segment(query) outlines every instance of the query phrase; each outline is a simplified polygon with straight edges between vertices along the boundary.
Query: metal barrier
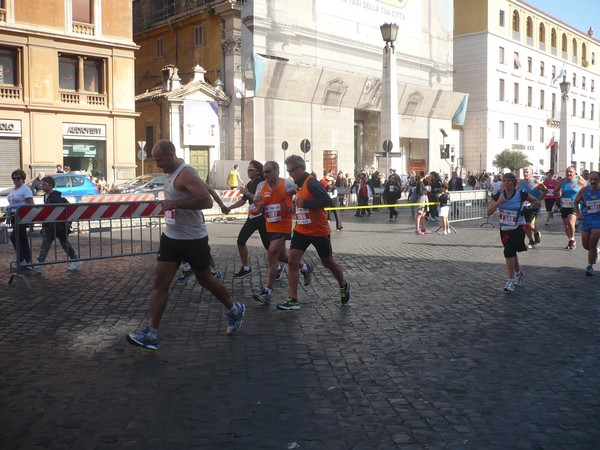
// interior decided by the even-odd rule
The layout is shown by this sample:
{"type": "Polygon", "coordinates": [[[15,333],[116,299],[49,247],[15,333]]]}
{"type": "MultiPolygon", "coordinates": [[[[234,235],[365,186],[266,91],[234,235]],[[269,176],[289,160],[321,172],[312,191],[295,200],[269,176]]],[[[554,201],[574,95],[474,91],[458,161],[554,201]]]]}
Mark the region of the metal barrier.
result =
{"type": "Polygon", "coordinates": [[[457,222],[470,220],[485,219],[487,222],[480,226],[494,226],[488,220],[487,211],[487,207],[489,203],[489,194],[487,190],[472,190],[468,191],[449,191],[451,200],[449,222],[457,222]]]}
{"type": "MultiPolygon", "coordinates": [[[[11,264],[10,285],[16,276],[23,280],[27,287],[31,288],[27,275],[36,266],[45,266],[55,264],[149,254],[157,252],[163,227],[163,212],[161,204],[155,201],[137,202],[115,203],[114,202],[94,203],[31,205],[22,206],[17,209],[14,222],[17,254],[21,254],[20,234],[22,227],[18,225],[49,224],[55,236],[58,223],[68,227],[72,224],[77,228],[78,233],[66,234],[66,240],[72,246],[78,258],[70,259],[61,247],[58,238],[54,239],[52,250],[45,261],[23,264],[18,257],[15,265],[11,264]]],[[[32,255],[32,260],[36,261],[42,242],[41,236],[36,233],[29,233],[28,239],[32,255]]]]}

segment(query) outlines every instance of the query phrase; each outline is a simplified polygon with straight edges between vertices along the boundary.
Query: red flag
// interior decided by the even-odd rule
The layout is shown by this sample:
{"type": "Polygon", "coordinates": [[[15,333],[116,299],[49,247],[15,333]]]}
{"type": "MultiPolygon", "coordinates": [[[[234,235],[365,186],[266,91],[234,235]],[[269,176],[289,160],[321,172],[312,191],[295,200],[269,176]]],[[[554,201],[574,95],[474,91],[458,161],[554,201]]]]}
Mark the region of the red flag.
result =
{"type": "Polygon", "coordinates": [[[546,147],[546,149],[550,149],[554,144],[555,146],[555,138],[553,135],[550,141],[546,147]]]}

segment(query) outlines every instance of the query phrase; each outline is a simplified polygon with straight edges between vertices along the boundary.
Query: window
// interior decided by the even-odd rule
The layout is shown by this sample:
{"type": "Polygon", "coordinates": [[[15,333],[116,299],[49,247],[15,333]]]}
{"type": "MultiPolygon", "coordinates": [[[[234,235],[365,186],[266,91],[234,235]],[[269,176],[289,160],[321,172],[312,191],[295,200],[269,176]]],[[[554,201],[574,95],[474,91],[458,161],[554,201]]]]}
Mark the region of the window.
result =
{"type": "Polygon", "coordinates": [[[596,106],[592,103],[591,102],[590,109],[590,120],[594,120],[594,117],[595,113],[594,115],[595,110],[594,106],[596,106]]]}
{"type": "Polygon", "coordinates": [[[557,53],[557,33],[555,29],[553,27],[551,30],[551,53],[554,55],[558,54],[557,53]]]}
{"type": "Polygon", "coordinates": [[[64,90],[82,92],[87,92],[100,94],[104,93],[104,75],[105,60],[73,55],[59,55],[59,89],[64,90]]]}
{"type": "Polygon", "coordinates": [[[590,138],[590,148],[592,148],[593,150],[594,146],[594,135],[591,135],[590,138]]]}
{"type": "Polygon", "coordinates": [[[576,105],[577,103],[576,99],[573,99],[572,102],[572,116],[576,116],[576,105]]]}
{"type": "Polygon", "coordinates": [[[545,76],[545,64],[542,60],[540,63],[540,76],[543,77],[545,76]]]}
{"type": "Polygon", "coordinates": [[[554,117],[556,110],[556,94],[554,93],[552,93],[552,116],[554,117]]]}
{"type": "Polygon", "coordinates": [[[568,51],[568,41],[567,36],[564,32],[562,35],[561,51],[561,55],[563,59],[567,59],[568,51]]]}
{"type": "Polygon", "coordinates": [[[576,75],[577,74],[573,73],[572,80],[572,85],[573,87],[577,87],[577,80],[576,75]]]}
{"type": "Polygon", "coordinates": [[[556,77],[556,66],[552,65],[551,76],[551,77],[553,81],[556,77]]]}
{"type": "Polygon", "coordinates": [[[584,76],[582,76],[581,87],[584,91],[586,88],[586,77],[584,76]]]}
{"type": "Polygon", "coordinates": [[[514,12],[513,10],[512,21],[512,25],[513,39],[518,40],[520,39],[520,18],[519,13],[515,10],[514,12]]]}
{"type": "Polygon", "coordinates": [[[504,64],[505,60],[504,53],[504,49],[503,47],[499,47],[499,62],[500,64],[504,64]]]}
{"type": "Polygon", "coordinates": [[[19,61],[20,55],[20,50],[4,47],[0,47],[0,85],[6,85],[19,86],[21,85],[20,74],[21,74],[19,61]]]}
{"type": "Polygon", "coordinates": [[[534,41],[533,39],[534,29],[533,25],[533,21],[531,17],[527,17],[526,22],[526,30],[527,44],[533,46],[534,41]]]}
{"type": "Polygon", "coordinates": [[[593,66],[595,63],[595,52],[591,52],[591,62],[593,66]]]}
{"type": "Polygon", "coordinates": [[[586,141],[586,137],[585,134],[582,134],[581,145],[582,148],[586,147],[585,146],[586,141]]]}
{"type": "Polygon", "coordinates": [[[500,139],[504,139],[504,133],[505,135],[504,128],[504,121],[499,121],[499,137],[500,139]]]}
{"type": "Polygon", "coordinates": [[[513,104],[518,104],[519,102],[519,84],[514,82],[513,104]]]}
{"type": "Polygon", "coordinates": [[[197,46],[201,46],[204,44],[203,39],[203,27],[201,26],[196,26],[194,30],[194,46],[199,47],[197,46]]]}
{"type": "Polygon", "coordinates": [[[585,101],[582,101],[582,110],[581,117],[584,118],[585,118],[586,112],[586,105],[585,101]]]}
{"type": "Polygon", "coordinates": [[[590,88],[591,92],[594,92],[595,90],[595,83],[593,79],[591,80],[591,84],[590,88]]]}
{"type": "Polygon", "coordinates": [[[541,22],[539,26],[539,46],[540,50],[545,51],[546,49],[546,35],[545,26],[543,22],[541,22]]]}
{"type": "Polygon", "coordinates": [[[159,58],[164,56],[164,38],[160,37],[162,38],[158,38],[156,42],[156,57],[160,57],[159,58]]]}
{"type": "Polygon", "coordinates": [[[513,130],[513,136],[514,140],[518,140],[519,138],[519,125],[518,123],[514,123],[513,130]]]}
{"type": "Polygon", "coordinates": [[[527,141],[530,142],[532,141],[532,127],[533,126],[529,125],[527,127],[527,141]]]}
{"type": "Polygon", "coordinates": [[[504,79],[500,79],[499,82],[499,101],[505,101],[505,81],[504,79]]]}
{"type": "Polygon", "coordinates": [[[540,127],[539,132],[539,142],[541,143],[545,143],[545,138],[544,133],[545,135],[545,131],[544,127],[540,127]]]}
{"type": "Polygon", "coordinates": [[[545,92],[544,90],[540,90],[540,106],[539,106],[541,110],[544,110],[545,108],[545,92]]]}
{"type": "Polygon", "coordinates": [[[92,13],[93,11],[93,5],[92,7],[93,0],[72,0],[72,15],[73,21],[78,22],[91,24],[93,21],[92,13]]]}
{"type": "Polygon", "coordinates": [[[518,52],[514,52],[514,67],[515,69],[519,69],[521,66],[521,65],[518,52]]]}
{"type": "Polygon", "coordinates": [[[532,66],[533,68],[532,58],[530,57],[528,57],[528,73],[532,73],[532,66]]]}
{"type": "Polygon", "coordinates": [[[527,106],[532,108],[533,87],[528,87],[527,90],[527,106]]]}
{"type": "Polygon", "coordinates": [[[499,25],[500,27],[504,27],[505,25],[505,12],[502,10],[500,10],[499,13],[499,25]]]}

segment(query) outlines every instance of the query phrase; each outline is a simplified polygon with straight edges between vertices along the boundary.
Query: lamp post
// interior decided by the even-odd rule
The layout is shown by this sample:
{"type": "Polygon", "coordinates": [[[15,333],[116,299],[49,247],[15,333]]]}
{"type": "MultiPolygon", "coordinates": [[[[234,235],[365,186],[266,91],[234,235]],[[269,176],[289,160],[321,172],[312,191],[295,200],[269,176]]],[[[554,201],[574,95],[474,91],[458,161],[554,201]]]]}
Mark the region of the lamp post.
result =
{"type": "MultiPolygon", "coordinates": [[[[382,92],[381,110],[380,137],[382,141],[390,140],[392,144],[401,148],[400,143],[399,127],[398,104],[397,64],[394,43],[396,39],[399,27],[397,24],[390,23],[386,23],[380,26],[382,37],[385,43],[383,51],[382,92]]],[[[400,174],[406,172],[403,162],[400,174]]],[[[385,171],[390,171],[388,166],[385,171]]]]}
{"type": "Polygon", "coordinates": [[[560,138],[559,147],[556,164],[557,162],[556,172],[557,174],[561,173],[561,170],[565,170],[569,163],[568,156],[569,154],[567,141],[568,139],[568,131],[567,127],[568,113],[567,111],[568,107],[568,96],[571,85],[571,83],[566,81],[566,76],[563,76],[563,80],[560,84],[560,88],[562,96],[560,120],[560,138]]]}

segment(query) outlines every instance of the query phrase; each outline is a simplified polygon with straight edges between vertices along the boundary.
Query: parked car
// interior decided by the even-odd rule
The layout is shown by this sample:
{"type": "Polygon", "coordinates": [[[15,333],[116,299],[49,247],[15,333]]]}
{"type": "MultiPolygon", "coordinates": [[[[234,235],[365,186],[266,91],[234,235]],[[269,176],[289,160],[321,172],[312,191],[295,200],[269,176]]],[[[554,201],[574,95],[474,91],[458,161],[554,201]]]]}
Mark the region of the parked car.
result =
{"type": "MultiPolygon", "coordinates": [[[[60,192],[65,197],[74,197],[76,202],[80,202],[83,196],[94,195],[100,194],[96,185],[84,174],[69,172],[71,173],[59,173],[48,175],[55,179],[56,185],[54,189],[60,192]]],[[[0,192],[1,204],[8,201],[6,199],[10,190],[11,189],[6,189],[0,192]]],[[[25,184],[31,188],[33,180],[31,180],[25,184]]]]}
{"type": "Polygon", "coordinates": [[[147,193],[151,193],[157,196],[159,192],[163,192],[165,183],[166,174],[162,173],[149,173],[137,177],[124,183],[112,186],[109,191],[110,194],[130,194],[138,193],[142,194],[147,193]]]}

